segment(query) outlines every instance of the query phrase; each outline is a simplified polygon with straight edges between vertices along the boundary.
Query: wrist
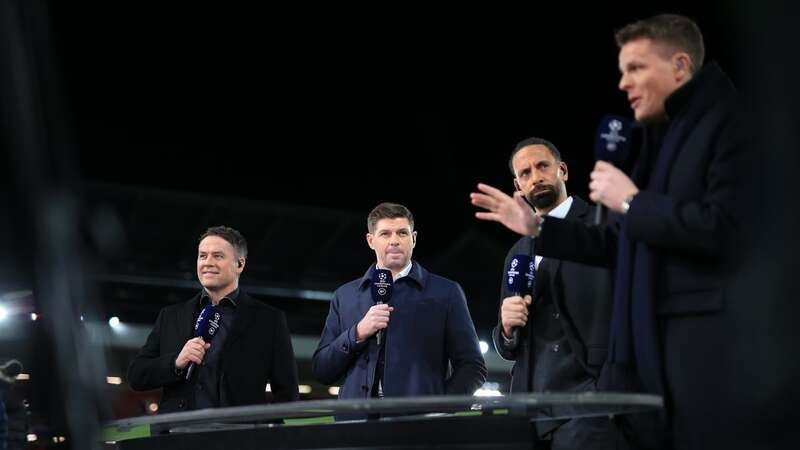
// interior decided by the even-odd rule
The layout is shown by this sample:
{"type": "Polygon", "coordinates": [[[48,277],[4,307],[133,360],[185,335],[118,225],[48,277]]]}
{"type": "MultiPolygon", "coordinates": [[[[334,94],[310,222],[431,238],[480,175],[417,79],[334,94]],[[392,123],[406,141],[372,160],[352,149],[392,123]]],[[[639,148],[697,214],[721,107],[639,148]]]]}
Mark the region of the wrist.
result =
{"type": "Polygon", "coordinates": [[[637,191],[625,197],[622,202],[620,208],[621,213],[626,215],[630,208],[630,204],[631,204],[634,198],[638,193],[638,191],[637,191]]]}

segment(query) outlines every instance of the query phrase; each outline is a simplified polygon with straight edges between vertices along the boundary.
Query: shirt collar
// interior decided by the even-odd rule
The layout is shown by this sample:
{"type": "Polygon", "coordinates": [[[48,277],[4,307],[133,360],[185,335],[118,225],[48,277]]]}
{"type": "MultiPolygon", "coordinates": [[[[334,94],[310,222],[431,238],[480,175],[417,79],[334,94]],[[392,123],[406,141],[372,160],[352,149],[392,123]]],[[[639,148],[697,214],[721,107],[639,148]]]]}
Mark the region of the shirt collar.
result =
{"type": "Polygon", "coordinates": [[[562,202],[556,207],[550,211],[547,215],[548,216],[562,219],[566,217],[573,203],[573,198],[570,196],[562,202]]]}
{"type": "MultiPolygon", "coordinates": [[[[418,262],[411,261],[398,275],[395,281],[397,281],[403,278],[408,278],[409,280],[413,280],[423,288],[424,288],[427,276],[424,268],[418,262]]],[[[372,264],[361,279],[359,285],[362,289],[372,281],[372,274],[376,267],[376,265],[372,264]]]]}
{"type": "MultiPolygon", "coordinates": [[[[237,288],[232,291],[226,295],[220,300],[220,305],[225,299],[229,300],[230,304],[235,307],[237,306],[237,302],[239,295],[239,288],[237,288]]],[[[201,290],[200,305],[201,307],[205,305],[211,303],[210,297],[208,293],[205,288],[201,290]]]]}

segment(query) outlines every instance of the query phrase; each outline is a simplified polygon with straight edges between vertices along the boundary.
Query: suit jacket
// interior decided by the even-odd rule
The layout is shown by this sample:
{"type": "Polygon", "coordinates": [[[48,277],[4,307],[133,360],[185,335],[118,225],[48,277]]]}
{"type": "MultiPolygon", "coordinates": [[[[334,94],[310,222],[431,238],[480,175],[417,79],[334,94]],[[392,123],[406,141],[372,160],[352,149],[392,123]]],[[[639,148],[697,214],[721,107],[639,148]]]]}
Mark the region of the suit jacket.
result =
{"type": "MultiPolygon", "coordinates": [[[[547,273],[546,277],[537,276],[534,288],[534,303],[543,296],[548,296],[552,302],[558,317],[552,319],[558,321],[573,352],[574,362],[580,369],[576,377],[571,370],[568,382],[576,385],[588,380],[595,381],[606,358],[611,305],[611,275],[608,270],[568,261],[546,258],[541,262],[537,273],[547,273]]],[[[493,330],[493,339],[498,353],[505,359],[514,361],[511,393],[529,392],[528,384],[533,358],[529,338],[532,334],[531,325],[533,321],[529,320],[527,325],[520,335],[521,342],[511,351],[500,335],[503,326],[499,323],[493,330]]],[[[593,220],[593,211],[586,202],[577,197],[573,197],[573,203],[567,215],[568,219],[590,224],[593,220]]],[[[510,260],[515,254],[528,253],[531,245],[531,237],[522,237],[507,254],[504,267],[508,266],[510,260]]],[[[565,373],[553,372],[550,377],[552,381],[543,384],[555,386],[552,390],[565,390],[565,373]]],[[[501,300],[509,295],[503,281],[501,300]]]]}
{"type": "MultiPolygon", "coordinates": [[[[289,332],[284,313],[241,292],[237,299],[236,316],[229,334],[224,342],[219,361],[219,375],[220,397],[230,406],[266,403],[265,386],[270,383],[275,402],[298,400],[298,376],[289,332]]],[[[159,314],[155,325],[146,342],[129,366],[128,375],[129,383],[134,390],[164,389],[159,412],[174,412],[194,409],[194,387],[197,375],[188,382],[176,375],[174,362],[187,340],[192,339],[194,323],[200,310],[200,292],[188,301],[163,308],[159,314]]]]}
{"type": "MultiPolygon", "coordinates": [[[[392,298],[389,303],[394,309],[384,335],[385,357],[383,392],[386,397],[453,394],[470,395],[482,385],[486,378],[487,371],[463,291],[457,283],[429,272],[414,261],[410,274],[394,282],[392,298]]],[[[324,384],[332,384],[345,379],[339,391],[339,399],[369,398],[374,380],[379,349],[375,337],[356,343],[355,331],[357,324],[374,304],[369,287],[374,264],[363,276],[340,287],[335,292],[321,338],[312,360],[312,369],[315,377],[324,384]]]]}
{"type": "MultiPolygon", "coordinates": [[[[492,333],[495,347],[502,358],[515,361],[512,371],[511,393],[533,392],[533,367],[538,365],[536,385],[540,391],[594,391],[600,370],[606,359],[612,297],[611,293],[612,283],[611,273],[606,269],[545,257],[537,268],[530,316],[526,327],[520,330],[519,341],[515,347],[509,348],[502,336],[502,325],[499,321],[492,333]],[[533,328],[535,320],[541,327],[543,320],[561,329],[571,351],[562,356],[536,354],[533,339],[534,334],[541,336],[544,331],[533,328]],[[552,303],[551,314],[546,315],[536,308],[548,303],[552,303]],[[538,314],[543,316],[539,321],[534,318],[538,314]]],[[[565,435],[567,446],[578,448],[585,444],[584,437],[591,443],[600,433],[612,434],[612,427],[588,421],[581,421],[573,427],[587,427],[582,433],[565,435]]],[[[594,221],[594,212],[585,201],[573,195],[573,203],[565,218],[588,224],[594,221]]],[[[531,237],[523,237],[512,247],[507,256],[504,267],[508,267],[510,259],[516,254],[530,253],[531,237]]],[[[546,421],[537,423],[537,429],[541,437],[562,425],[566,421],[546,421]]],[[[509,295],[504,277],[501,289],[501,300],[509,295]]],[[[598,442],[593,442],[595,448],[605,448],[598,442]]],[[[565,443],[561,436],[556,435],[552,437],[565,443]]]]}

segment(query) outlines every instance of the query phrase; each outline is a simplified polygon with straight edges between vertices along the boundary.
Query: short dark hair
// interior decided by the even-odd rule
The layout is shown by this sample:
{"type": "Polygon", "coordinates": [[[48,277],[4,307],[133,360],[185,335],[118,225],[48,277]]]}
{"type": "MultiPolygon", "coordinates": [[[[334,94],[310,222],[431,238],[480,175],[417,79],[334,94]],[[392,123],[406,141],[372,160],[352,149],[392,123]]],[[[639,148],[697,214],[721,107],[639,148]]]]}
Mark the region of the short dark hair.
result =
{"type": "Polygon", "coordinates": [[[216,236],[221,238],[231,244],[235,251],[237,258],[245,258],[246,260],[248,250],[247,247],[247,243],[243,235],[238,230],[225,226],[211,226],[200,236],[199,241],[201,241],[207,237],[212,236],[216,236]]]}
{"type": "Polygon", "coordinates": [[[367,218],[367,227],[369,233],[373,233],[378,220],[385,219],[406,218],[410,225],[412,232],[414,228],[414,221],[413,216],[409,209],[400,204],[385,202],[376,206],[369,214],[367,218]]]}
{"type": "Polygon", "coordinates": [[[691,58],[690,71],[694,73],[701,68],[704,62],[705,52],[703,36],[697,24],[692,20],[684,16],[675,14],[660,14],[627,25],[615,32],[615,41],[620,48],[629,42],[643,38],[648,38],[657,43],[661,43],[686,52],[691,58]]]}
{"type": "Polygon", "coordinates": [[[562,162],[561,154],[553,143],[544,139],[536,137],[529,137],[517,143],[509,158],[508,165],[513,176],[516,177],[512,162],[515,155],[524,147],[535,145],[541,145],[546,147],[550,152],[556,161],[557,162],[562,162]]]}

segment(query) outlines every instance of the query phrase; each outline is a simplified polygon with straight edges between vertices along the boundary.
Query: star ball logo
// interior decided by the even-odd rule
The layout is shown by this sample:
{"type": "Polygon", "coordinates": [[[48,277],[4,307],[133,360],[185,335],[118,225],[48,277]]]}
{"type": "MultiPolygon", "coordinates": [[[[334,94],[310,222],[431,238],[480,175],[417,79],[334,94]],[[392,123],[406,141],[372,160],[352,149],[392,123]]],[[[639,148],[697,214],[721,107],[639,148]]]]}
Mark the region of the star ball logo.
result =
{"type": "Polygon", "coordinates": [[[613,152],[617,150],[619,143],[623,143],[627,141],[627,138],[619,134],[622,131],[623,125],[621,121],[616,119],[613,119],[608,123],[609,131],[610,132],[601,134],[601,138],[606,141],[606,148],[609,152],[613,152]]]}
{"type": "Polygon", "coordinates": [[[387,295],[388,291],[387,275],[384,271],[378,274],[378,281],[376,284],[378,287],[377,291],[378,295],[383,296],[387,295]]]}

